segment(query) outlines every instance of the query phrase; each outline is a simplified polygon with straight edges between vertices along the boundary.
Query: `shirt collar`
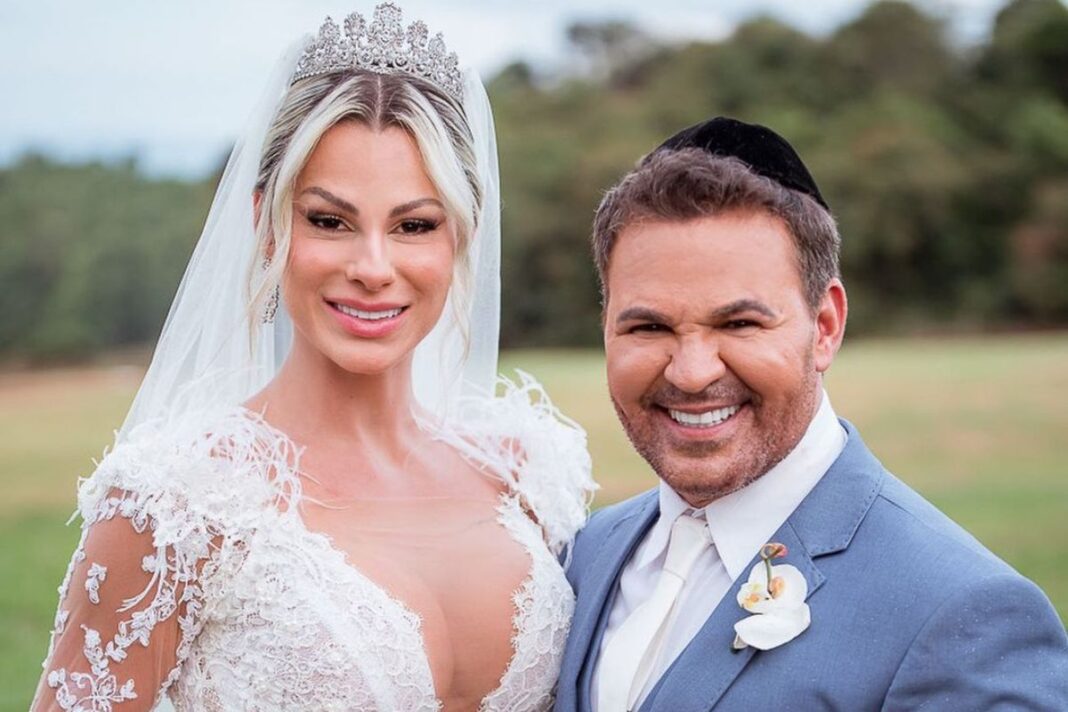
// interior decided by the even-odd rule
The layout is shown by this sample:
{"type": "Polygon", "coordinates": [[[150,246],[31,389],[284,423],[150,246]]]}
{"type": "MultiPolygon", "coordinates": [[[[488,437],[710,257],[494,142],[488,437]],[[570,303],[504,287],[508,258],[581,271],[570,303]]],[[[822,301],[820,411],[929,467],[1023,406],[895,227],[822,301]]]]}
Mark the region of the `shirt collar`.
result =
{"type": "MultiPolygon", "coordinates": [[[[762,476],[743,488],[710,503],[703,510],[713,542],[730,578],[736,580],[753,557],[785,521],[823,476],[844,448],[847,437],[824,391],[817,411],[800,441],[786,457],[762,476]]],[[[659,487],[660,516],[637,555],[635,563],[639,568],[648,565],[666,550],[673,522],[691,506],[669,486],[661,480],[659,487]]]]}

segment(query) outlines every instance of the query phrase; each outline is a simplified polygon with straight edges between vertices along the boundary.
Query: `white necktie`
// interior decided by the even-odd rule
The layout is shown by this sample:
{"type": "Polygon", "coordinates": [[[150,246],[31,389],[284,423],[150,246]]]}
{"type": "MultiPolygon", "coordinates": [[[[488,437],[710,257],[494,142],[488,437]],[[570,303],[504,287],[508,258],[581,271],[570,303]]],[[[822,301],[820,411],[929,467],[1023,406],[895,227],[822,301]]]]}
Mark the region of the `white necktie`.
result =
{"type": "Polygon", "coordinates": [[[711,544],[706,522],[684,514],[676,520],[672,527],[665,563],[652,595],[629,615],[606,643],[600,662],[598,690],[598,712],[628,712],[633,709],[657,659],[679,595],[691,568],[698,558],[711,544]]]}

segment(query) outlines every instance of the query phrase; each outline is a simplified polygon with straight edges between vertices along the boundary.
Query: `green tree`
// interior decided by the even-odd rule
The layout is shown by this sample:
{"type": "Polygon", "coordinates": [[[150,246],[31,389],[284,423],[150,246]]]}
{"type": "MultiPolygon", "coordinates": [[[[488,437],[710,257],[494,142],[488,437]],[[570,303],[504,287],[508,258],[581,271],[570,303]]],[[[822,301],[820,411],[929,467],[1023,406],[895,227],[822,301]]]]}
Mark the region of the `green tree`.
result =
{"type": "Polygon", "coordinates": [[[1068,7],[1058,0],[1013,0],[997,14],[991,39],[977,67],[983,78],[1005,85],[1012,85],[1018,88],[1039,88],[1050,93],[1063,102],[1068,102],[1068,7]]]}
{"type": "Polygon", "coordinates": [[[33,156],[0,173],[0,279],[5,287],[0,293],[0,353],[41,358],[65,358],[90,354],[104,348],[151,341],[157,334],[199,230],[210,195],[206,183],[144,180],[131,162],[116,166],[99,165],[61,166],[33,156]]]}

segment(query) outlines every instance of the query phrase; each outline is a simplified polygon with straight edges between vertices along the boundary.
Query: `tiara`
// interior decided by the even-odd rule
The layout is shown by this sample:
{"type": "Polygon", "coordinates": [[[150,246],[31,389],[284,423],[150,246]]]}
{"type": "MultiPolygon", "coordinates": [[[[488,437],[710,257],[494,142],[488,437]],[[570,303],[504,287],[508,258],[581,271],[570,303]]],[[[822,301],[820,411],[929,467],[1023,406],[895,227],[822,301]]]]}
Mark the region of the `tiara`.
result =
{"type": "Polygon", "coordinates": [[[344,33],[329,16],[324,20],[317,37],[304,49],[289,84],[305,78],[335,72],[358,69],[384,74],[403,73],[423,78],[433,83],[462,103],[463,84],[457,56],[454,52],[447,52],[441,32],[430,38],[426,24],[417,20],[405,28],[402,24],[402,10],[396,5],[387,1],[375,7],[372,20],[369,26],[363,16],[355,12],[349,15],[344,22],[344,33]]]}

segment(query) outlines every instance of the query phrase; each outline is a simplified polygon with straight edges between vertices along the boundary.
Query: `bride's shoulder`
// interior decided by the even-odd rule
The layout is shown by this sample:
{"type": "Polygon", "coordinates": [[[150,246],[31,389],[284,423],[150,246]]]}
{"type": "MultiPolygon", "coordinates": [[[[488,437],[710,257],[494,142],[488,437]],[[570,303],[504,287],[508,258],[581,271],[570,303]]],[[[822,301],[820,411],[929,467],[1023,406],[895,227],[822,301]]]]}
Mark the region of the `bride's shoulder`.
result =
{"type": "Polygon", "coordinates": [[[90,522],[118,507],[158,517],[167,513],[194,512],[204,517],[237,525],[261,508],[255,505],[275,503],[300,495],[297,468],[300,451],[288,437],[268,424],[260,414],[238,407],[206,411],[191,411],[165,415],[140,424],[121,436],[99,462],[93,474],[80,483],[78,497],[80,514],[90,522]]]}
{"type": "Polygon", "coordinates": [[[562,413],[552,402],[542,385],[528,374],[518,370],[516,380],[500,379],[495,397],[466,398],[457,413],[449,440],[504,479],[509,488],[520,495],[545,532],[550,547],[556,552],[568,544],[587,519],[591,500],[597,485],[593,482],[586,433],[580,425],[562,413]]]}

